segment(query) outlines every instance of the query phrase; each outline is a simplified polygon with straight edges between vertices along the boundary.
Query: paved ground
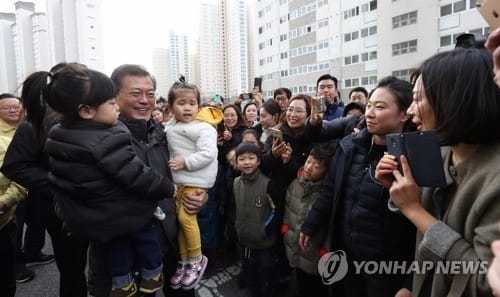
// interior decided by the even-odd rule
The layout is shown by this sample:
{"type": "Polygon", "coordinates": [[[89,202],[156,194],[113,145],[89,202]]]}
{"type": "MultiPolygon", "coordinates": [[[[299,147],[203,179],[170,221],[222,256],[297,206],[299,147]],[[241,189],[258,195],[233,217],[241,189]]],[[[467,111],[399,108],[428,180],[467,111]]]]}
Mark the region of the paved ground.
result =
{"type": "MultiPolygon", "coordinates": [[[[237,264],[228,267],[206,280],[202,280],[196,289],[198,297],[210,297],[214,296],[221,297],[250,297],[248,290],[238,288],[236,278],[240,271],[240,266],[237,264]]],[[[18,284],[17,288],[16,297],[58,297],[58,291],[59,273],[54,262],[50,264],[32,267],[36,274],[35,280],[22,284],[18,284]]],[[[50,240],[47,236],[45,253],[53,253],[50,244],[50,240]]],[[[289,296],[289,289],[283,289],[278,296],[289,296]]],[[[157,297],[164,297],[163,293],[158,293],[157,297]]]]}

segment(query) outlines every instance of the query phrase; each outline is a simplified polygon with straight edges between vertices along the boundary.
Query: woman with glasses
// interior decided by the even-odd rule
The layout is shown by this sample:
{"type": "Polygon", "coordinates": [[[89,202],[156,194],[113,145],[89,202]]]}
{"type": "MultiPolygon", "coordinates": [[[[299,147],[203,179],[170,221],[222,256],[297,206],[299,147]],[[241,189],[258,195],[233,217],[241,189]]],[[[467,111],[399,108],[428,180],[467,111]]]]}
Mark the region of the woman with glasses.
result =
{"type": "Polygon", "coordinates": [[[309,95],[302,94],[298,94],[291,99],[285,111],[285,121],[280,129],[283,137],[281,138],[268,138],[266,147],[271,147],[271,151],[269,156],[273,160],[280,160],[283,153],[287,151],[291,151],[291,158],[290,162],[292,167],[297,170],[305,163],[312,145],[309,141],[307,137],[303,132],[305,127],[306,119],[310,116],[311,110],[310,102],[311,98],[309,95]]]}
{"type": "Polygon", "coordinates": [[[225,234],[226,243],[225,258],[228,259],[228,253],[234,253],[231,255],[236,261],[236,232],[234,227],[235,221],[235,210],[233,186],[233,180],[240,173],[231,165],[229,156],[231,156],[230,152],[241,143],[242,135],[243,131],[247,128],[245,124],[244,118],[239,107],[233,104],[228,104],[223,109],[223,121],[217,126],[218,136],[218,172],[215,186],[209,191],[209,201],[213,197],[218,200],[218,209],[223,212],[219,214],[221,221],[221,226],[224,230],[220,232],[225,234]]]}
{"type": "Polygon", "coordinates": [[[345,277],[335,285],[334,289],[339,296],[352,297],[375,296],[408,296],[411,283],[411,274],[391,274],[377,271],[371,274],[362,269],[358,273],[354,261],[363,261],[380,263],[384,261],[411,261],[413,257],[414,237],[415,228],[405,217],[388,210],[387,205],[389,198],[389,192],[374,179],[375,166],[387,150],[385,136],[390,133],[399,133],[404,131],[409,118],[406,111],[411,102],[412,88],[410,83],[393,77],[386,77],[379,82],[377,86],[370,94],[365,114],[367,127],[356,134],[349,135],[341,140],[332,158],[319,196],[302,226],[299,243],[304,250],[310,250],[310,239],[316,237],[325,227],[328,240],[326,247],[331,252],[342,250],[346,253],[348,270],[345,277]]]}

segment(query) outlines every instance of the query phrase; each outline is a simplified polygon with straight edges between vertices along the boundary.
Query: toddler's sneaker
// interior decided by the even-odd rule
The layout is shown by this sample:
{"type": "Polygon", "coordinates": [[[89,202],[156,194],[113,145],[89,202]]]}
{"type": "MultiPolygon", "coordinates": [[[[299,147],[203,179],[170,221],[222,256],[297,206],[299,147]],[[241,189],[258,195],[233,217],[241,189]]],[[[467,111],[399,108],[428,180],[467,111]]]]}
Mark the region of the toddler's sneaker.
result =
{"type": "Polygon", "coordinates": [[[158,205],[154,212],[154,216],[159,220],[162,221],[166,218],[166,214],[163,211],[158,205]]]}
{"type": "Polygon", "coordinates": [[[163,287],[164,283],[163,273],[159,273],[158,275],[150,279],[142,279],[140,284],[139,291],[145,293],[151,293],[155,292],[159,290],[163,287]]]}
{"type": "Polygon", "coordinates": [[[208,261],[206,257],[202,255],[202,260],[196,263],[192,264],[187,264],[186,267],[184,275],[181,281],[182,287],[182,289],[187,290],[189,290],[195,287],[201,279],[206,268],[208,261]]]}
{"type": "Polygon", "coordinates": [[[170,279],[170,287],[173,289],[178,289],[182,286],[181,281],[183,277],[185,272],[186,264],[178,263],[177,268],[175,273],[170,279]]]}
{"type": "Polygon", "coordinates": [[[132,282],[125,286],[121,288],[116,288],[111,290],[109,297],[131,297],[136,296],[137,291],[137,287],[135,281],[132,281],[132,282]]]}

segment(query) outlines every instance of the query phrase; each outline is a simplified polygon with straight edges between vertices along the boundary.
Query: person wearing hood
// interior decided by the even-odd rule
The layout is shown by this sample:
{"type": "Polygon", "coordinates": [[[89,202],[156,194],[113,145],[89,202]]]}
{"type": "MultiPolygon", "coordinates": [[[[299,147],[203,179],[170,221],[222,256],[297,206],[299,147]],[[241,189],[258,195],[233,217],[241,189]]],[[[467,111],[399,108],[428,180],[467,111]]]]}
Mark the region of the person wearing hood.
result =
{"type": "Polygon", "coordinates": [[[328,166],[331,151],[318,145],[312,148],[304,166],[298,172],[298,177],[292,181],[287,190],[283,223],[281,230],[284,236],[284,243],[287,258],[291,267],[295,269],[295,275],[297,287],[297,297],[308,296],[311,292],[315,292],[319,296],[327,296],[327,287],[321,281],[317,268],[320,257],[327,251],[322,247],[324,240],[324,232],[321,232],[310,241],[313,248],[308,251],[301,250],[299,242],[300,229],[320,191],[328,166]]]}

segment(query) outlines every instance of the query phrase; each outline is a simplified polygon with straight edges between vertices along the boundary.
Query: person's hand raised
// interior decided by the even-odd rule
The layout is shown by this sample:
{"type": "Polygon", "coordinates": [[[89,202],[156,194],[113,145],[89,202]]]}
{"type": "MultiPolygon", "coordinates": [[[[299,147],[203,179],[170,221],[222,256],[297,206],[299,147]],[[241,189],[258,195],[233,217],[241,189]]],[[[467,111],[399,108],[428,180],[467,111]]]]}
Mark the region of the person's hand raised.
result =
{"type": "Polygon", "coordinates": [[[323,117],[323,111],[319,111],[317,107],[317,100],[319,100],[318,97],[312,97],[311,102],[311,109],[310,124],[314,126],[319,125],[322,123],[323,117]]]}
{"type": "Polygon", "coordinates": [[[491,51],[493,59],[494,67],[494,80],[496,84],[500,87],[500,28],[498,28],[489,34],[487,39],[485,45],[486,48],[491,51]]]}

